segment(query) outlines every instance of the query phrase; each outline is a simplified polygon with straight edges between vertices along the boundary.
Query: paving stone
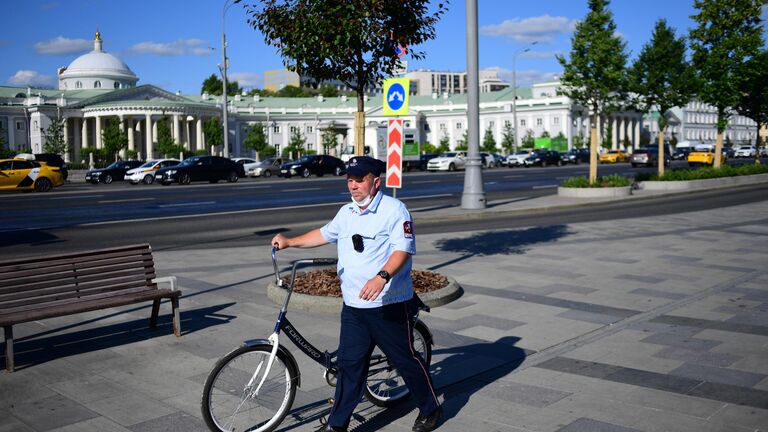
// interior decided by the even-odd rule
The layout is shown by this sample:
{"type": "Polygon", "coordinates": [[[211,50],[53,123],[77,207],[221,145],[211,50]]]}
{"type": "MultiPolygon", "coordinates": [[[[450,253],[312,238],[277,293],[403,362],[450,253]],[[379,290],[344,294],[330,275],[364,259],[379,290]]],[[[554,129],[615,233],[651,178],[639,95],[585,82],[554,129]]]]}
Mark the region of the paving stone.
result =
{"type": "Polygon", "coordinates": [[[575,320],[607,325],[621,320],[614,315],[610,315],[588,312],[577,310],[570,310],[557,314],[558,317],[575,320]]]}
{"type": "Polygon", "coordinates": [[[694,328],[709,329],[713,329],[737,333],[745,333],[768,336],[768,326],[760,326],[730,322],[709,320],[705,319],[668,315],[662,315],[652,319],[651,322],[668,324],[675,326],[685,326],[694,328]]]}
{"type": "Polygon", "coordinates": [[[720,383],[743,387],[752,387],[767,377],[766,375],[723,368],[687,363],[672,371],[671,374],[678,376],[686,377],[703,381],[720,383]]]}
{"type": "Polygon", "coordinates": [[[547,295],[553,293],[566,292],[580,294],[589,294],[598,291],[597,289],[576,285],[560,283],[557,283],[544,286],[537,289],[541,295],[542,294],[547,295]]]}
{"type": "Polygon", "coordinates": [[[642,275],[624,274],[616,275],[616,279],[628,280],[633,281],[637,281],[652,284],[657,284],[666,281],[666,279],[652,276],[642,275]]]}
{"type": "Polygon", "coordinates": [[[95,417],[97,418],[90,419],[67,426],[51,430],[50,432],[130,432],[130,430],[104,417],[95,417]]]}
{"type": "Polygon", "coordinates": [[[122,425],[127,427],[174,413],[177,411],[169,407],[140,393],[130,392],[125,391],[121,395],[110,398],[101,399],[84,405],[86,407],[122,425]]]}
{"type": "Polygon", "coordinates": [[[629,291],[630,294],[641,296],[646,296],[662,298],[674,300],[678,300],[683,299],[687,295],[675,293],[667,291],[651,289],[647,288],[639,288],[629,291]]]}
{"type": "Polygon", "coordinates": [[[660,333],[658,334],[651,335],[641,340],[641,342],[661,345],[665,345],[678,347],[682,347],[688,350],[697,351],[707,351],[719,345],[722,342],[693,338],[688,338],[684,336],[679,336],[675,334],[665,333],[660,333]]]}
{"type": "Polygon", "coordinates": [[[493,386],[489,386],[479,391],[479,393],[485,396],[493,399],[541,408],[548,406],[557,401],[573,393],[560,391],[542,387],[511,382],[503,382],[493,386]]]}
{"type": "Polygon", "coordinates": [[[655,357],[682,361],[688,363],[693,363],[706,366],[723,367],[727,367],[744,358],[742,357],[726,353],[689,350],[684,348],[672,347],[668,347],[654,354],[655,357]]]}
{"type": "Polygon", "coordinates": [[[15,417],[28,426],[35,430],[45,431],[69,425],[93,418],[98,417],[97,413],[78,403],[61,395],[57,395],[30,402],[21,403],[11,407],[9,411],[15,417]]]}
{"type": "Polygon", "coordinates": [[[183,412],[177,412],[172,414],[143,422],[132,426],[128,429],[134,432],[153,432],[157,431],[174,432],[192,432],[197,431],[204,432],[209,430],[202,420],[183,412]]]}

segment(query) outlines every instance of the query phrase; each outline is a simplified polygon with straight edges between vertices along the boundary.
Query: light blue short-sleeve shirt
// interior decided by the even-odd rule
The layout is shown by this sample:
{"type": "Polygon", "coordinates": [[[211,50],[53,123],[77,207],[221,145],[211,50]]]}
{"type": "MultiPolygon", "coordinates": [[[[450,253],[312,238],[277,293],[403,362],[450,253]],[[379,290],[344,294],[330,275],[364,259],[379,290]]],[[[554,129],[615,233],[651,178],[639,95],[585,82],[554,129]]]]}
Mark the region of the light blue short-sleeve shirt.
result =
{"type": "Polygon", "coordinates": [[[408,300],[413,297],[413,288],[411,276],[412,258],[408,259],[400,271],[385,285],[384,289],[374,301],[367,301],[359,298],[359,293],[367,281],[376,276],[395,251],[404,251],[411,255],[415,254],[415,236],[411,217],[403,202],[379,192],[368,206],[362,213],[357,205],[350,203],[342,207],[331,221],[320,229],[321,233],[326,241],[337,244],[338,256],[337,270],[340,278],[343,298],[346,305],[357,308],[372,308],[408,300]],[[354,248],[352,236],[359,233],[364,243],[364,252],[357,252],[354,248]]]}

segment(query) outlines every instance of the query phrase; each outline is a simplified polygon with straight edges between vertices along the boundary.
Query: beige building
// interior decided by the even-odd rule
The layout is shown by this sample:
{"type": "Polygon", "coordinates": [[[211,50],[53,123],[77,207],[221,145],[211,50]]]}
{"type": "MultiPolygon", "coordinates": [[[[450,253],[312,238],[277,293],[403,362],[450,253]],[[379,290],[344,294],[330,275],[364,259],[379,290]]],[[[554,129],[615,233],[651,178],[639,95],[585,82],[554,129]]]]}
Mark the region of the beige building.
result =
{"type": "Polygon", "coordinates": [[[299,87],[300,85],[300,78],[298,73],[290,71],[286,69],[276,69],[272,70],[268,70],[264,72],[264,89],[276,92],[289,85],[299,87]]]}

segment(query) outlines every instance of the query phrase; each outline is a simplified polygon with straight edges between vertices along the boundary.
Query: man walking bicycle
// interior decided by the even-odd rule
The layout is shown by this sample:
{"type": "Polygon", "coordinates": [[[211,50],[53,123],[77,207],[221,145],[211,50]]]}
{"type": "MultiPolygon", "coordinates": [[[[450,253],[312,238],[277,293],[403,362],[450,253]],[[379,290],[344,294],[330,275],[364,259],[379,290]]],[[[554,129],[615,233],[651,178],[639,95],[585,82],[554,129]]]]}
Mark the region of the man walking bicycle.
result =
{"type": "Polygon", "coordinates": [[[412,256],[415,252],[415,236],[411,217],[403,203],[380,192],[381,174],[384,170],[383,162],[366,156],[350,158],[347,173],[347,186],[353,202],[343,206],[332,220],[322,227],[291,239],[279,233],[271,241],[279,249],[290,247],[308,248],[336,242],[338,253],[338,270],[344,303],[341,314],[341,327],[338,353],[339,369],[334,403],[323,431],[346,431],[352,414],[362,395],[370,356],[375,346],[379,347],[392,362],[404,380],[420,413],[417,418],[412,430],[416,432],[426,432],[435,430],[443,414],[431,380],[428,369],[420,355],[413,349],[412,328],[419,301],[414,295],[411,276],[412,256]]]}

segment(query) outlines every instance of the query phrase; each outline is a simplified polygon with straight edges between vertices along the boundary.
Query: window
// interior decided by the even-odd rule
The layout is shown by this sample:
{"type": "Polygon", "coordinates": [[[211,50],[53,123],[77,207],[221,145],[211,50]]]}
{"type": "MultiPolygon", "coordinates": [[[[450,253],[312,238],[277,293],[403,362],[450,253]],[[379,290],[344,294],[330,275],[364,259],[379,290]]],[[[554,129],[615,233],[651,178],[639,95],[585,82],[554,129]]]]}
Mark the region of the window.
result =
{"type": "Polygon", "coordinates": [[[33,123],[33,130],[38,130],[38,122],[36,119],[33,123]]]}
{"type": "Polygon", "coordinates": [[[313,126],[307,126],[306,128],[306,132],[309,133],[313,133],[313,126]]]}
{"type": "Polygon", "coordinates": [[[459,122],[456,124],[456,128],[458,129],[462,129],[462,124],[463,123],[459,122]]]}
{"type": "Polygon", "coordinates": [[[446,125],[444,123],[440,123],[439,125],[439,129],[442,130],[446,130],[446,125]]]}
{"type": "Polygon", "coordinates": [[[541,118],[537,118],[536,121],[536,125],[538,126],[542,126],[543,124],[543,119],[541,118]]]}
{"type": "Polygon", "coordinates": [[[24,123],[21,121],[16,121],[16,129],[17,131],[24,130],[24,123]]]}
{"type": "Polygon", "coordinates": [[[280,126],[276,125],[274,126],[273,127],[273,132],[276,133],[280,133],[280,126]]]}
{"type": "Polygon", "coordinates": [[[120,87],[120,83],[119,82],[115,82],[114,84],[114,88],[117,89],[121,88],[120,87]]]}
{"type": "Polygon", "coordinates": [[[489,128],[493,128],[495,123],[493,122],[495,121],[489,121],[488,126],[489,128]]]}
{"type": "Polygon", "coordinates": [[[504,126],[507,127],[508,127],[512,124],[511,123],[509,120],[505,120],[504,122],[504,126]]]}
{"type": "Polygon", "coordinates": [[[298,127],[294,126],[290,126],[290,131],[291,133],[295,133],[299,131],[298,127]]]}
{"type": "Polygon", "coordinates": [[[101,82],[97,80],[97,81],[94,82],[94,88],[101,88],[101,82]]]}
{"type": "Polygon", "coordinates": [[[81,81],[77,81],[76,83],[76,87],[77,89],[81,89],[82,87],[82,83],[81,81]]]}
{"type": "Polygon", "coordinates": [[[560,118],[558,117],[554,117],[553,120],[553,124],[555,125],[559,125],[560,121],[560,118]]]}
{"type": "Polygon", "coordinates": [[[526,121],[525,119],[521,119],[520,122],[520,126],[526,126],[526,121]]]}

